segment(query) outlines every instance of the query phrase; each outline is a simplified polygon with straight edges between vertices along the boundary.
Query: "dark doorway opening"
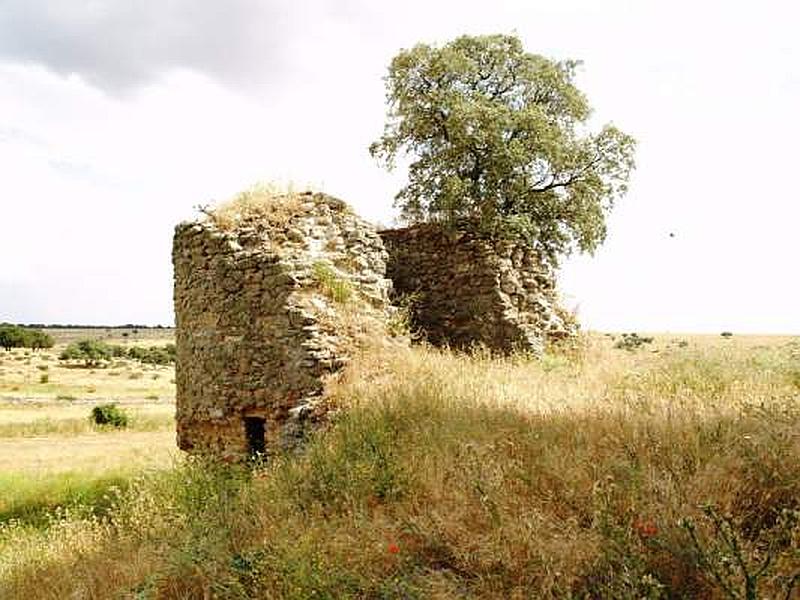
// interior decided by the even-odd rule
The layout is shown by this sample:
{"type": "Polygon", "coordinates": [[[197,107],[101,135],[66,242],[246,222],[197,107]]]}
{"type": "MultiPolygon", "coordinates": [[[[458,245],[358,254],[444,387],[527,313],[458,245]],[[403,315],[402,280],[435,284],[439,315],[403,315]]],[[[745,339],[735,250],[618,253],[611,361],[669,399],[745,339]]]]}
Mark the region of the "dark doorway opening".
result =
{"type": "Polygon", "coordinates": [[[245,417],[244,422],[249,454],[252,456],[265,453],[265,419],[262,417],[245,417]]]}

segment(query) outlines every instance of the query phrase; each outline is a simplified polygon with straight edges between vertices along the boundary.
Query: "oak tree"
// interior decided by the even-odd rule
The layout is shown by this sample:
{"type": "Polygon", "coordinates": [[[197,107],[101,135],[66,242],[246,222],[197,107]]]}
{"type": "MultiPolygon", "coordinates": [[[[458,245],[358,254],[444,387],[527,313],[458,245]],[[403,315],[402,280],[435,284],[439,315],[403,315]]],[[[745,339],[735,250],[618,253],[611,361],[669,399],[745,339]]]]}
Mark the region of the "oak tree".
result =
{"type": "Polygon", "coordinates": [[[414,223],[430,221],[462,226],[476,226],[493,233],[523,235],[552,263],[575,249],[592,253],[606,236],[605,218],[615,199],[624,193],[634,162],[635,141],[610,123],[592,133],[587,126],[591,111],[586,97],[574,84],[578,61],[557,61],[525,52],[519,39],[513,35],[462,36],[439,48],[423,44],[401,51],[392,61],[385,79],[389,109],[384,134],[370,146],[370,153],[391,169],[399,156],[409,161],[408,181],[395,198],[405,220],[414,223]]]}

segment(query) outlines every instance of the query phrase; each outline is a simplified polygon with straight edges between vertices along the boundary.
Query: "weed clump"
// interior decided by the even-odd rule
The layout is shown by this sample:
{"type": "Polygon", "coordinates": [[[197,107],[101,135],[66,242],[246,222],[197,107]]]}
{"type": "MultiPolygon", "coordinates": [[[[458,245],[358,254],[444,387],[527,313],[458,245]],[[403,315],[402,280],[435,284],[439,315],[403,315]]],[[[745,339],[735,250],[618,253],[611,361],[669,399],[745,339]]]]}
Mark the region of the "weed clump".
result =
{"type": "Polygon", "coordinates": [[[109,426],[117,428],[126,428],[129,423],[129,419],[128,414],[114,403],[109,403],[96,406],[92,409],[90,417],[91,421],[97,425],[104,426],[109,426]]]}
{"type": "Polygon", "coordinates": [[[642,346],[653,342],[654,338],[646,336],[641,336],[634,332],[635,333],[623,333],[620,340],[615,343],[614,348],[632,351],[638,349],[642,346]]]}
{"type": "Polygon", "coordinates": [[[312,276],[316,284],[320,289],[324,295],[338,304],[344,304],[350,301],[353,296],[354,290],[352,284],[347,280],[335,272],[331,265],[323,261],[317,261],[312,266],[312,276]]]}
{"type": "Polygon", "coordinates": [[[298,214],[303,195],[311,192],[298,193],[290,186],[284,187],[271,183],[258,183],[238,194],[228,201],[213,209],[201,208],[202,212],[220,229],[226,231],[231,231],[240,226],[256,226],[265,223],[275,227],[283,227],[294,217],[298,214]]]}

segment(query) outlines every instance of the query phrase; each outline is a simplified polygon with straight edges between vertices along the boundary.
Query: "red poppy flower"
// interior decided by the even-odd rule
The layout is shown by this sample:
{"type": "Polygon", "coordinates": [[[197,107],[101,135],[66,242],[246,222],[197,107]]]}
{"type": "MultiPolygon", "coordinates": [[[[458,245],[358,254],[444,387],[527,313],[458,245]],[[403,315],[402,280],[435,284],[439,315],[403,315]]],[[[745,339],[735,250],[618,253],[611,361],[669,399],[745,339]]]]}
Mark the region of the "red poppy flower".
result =
{"type": "Polygon", "coordinates": [[[658,527],[654,522],[650,521],[635,521],[633,525],[634,530],[641,536],[646,538],[655,536],[658,532],[658,527]]]}
{"type": "Polygon", "coordinates": [[[391,554],[395,554],[399,553],[400,549],[398,545],[394,543],[390,543],[388,546],[388,552],[391,554]]]}

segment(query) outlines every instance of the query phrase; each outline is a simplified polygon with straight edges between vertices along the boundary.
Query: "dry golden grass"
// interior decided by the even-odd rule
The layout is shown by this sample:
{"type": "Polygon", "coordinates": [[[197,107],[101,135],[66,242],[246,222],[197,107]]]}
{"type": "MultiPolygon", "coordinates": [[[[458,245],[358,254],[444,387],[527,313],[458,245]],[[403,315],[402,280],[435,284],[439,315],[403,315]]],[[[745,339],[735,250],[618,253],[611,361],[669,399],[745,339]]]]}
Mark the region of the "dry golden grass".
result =
{"type": "Polygon", "coordinates": [[[633,352],[613,349],[613,339],[595,335],[577,352],[549,355],[543,360],[453,354],[426,348],[377,350],[355,362],[332,390],[331,402],[345,407],[329,430],[315,437],[302,456],[279,456],[253,473],[196,461],[134,484],[105,519],[78,514],[62,519],[44,531],[11,526],[0,531],[0,595],[17,598],[112,597],[167,598],[749,598],[795,598],[790,579],[800,575],[800,343],[797,338],[738,338],[663,336],[633,352]],[[755,575],[767,556],[772,560],[762,573],[755,575]]]}
{"type": "Polygon", "coordinates": [[[151,432],[139,432],[122,430],[84,434],[66,437],[54,435],[45,436],[4,438],[0,439],[0,473],[32,474],[38,476],[69,471],[93,474],[124,471],[131,473],[147,468],[168,466],[178,454],[173,429],[151,432]]]}
{"type": "Polygon", "coordinates": [[[355,362],[338,384],[344,386],[341,395],[371,398],[377,385],[397,383],[396,373],[403,373],[403,381],[439,386],[442,394],[467,402],[496,407],[514,408],[538,413],[609,410],[618,410],[630,402],[640,401],[668,405],[678,400],[709,411],[724,407],[738,408],[743,403],[756,401],[785,390],[786,381],[773,377],[772,371],[753,368],[771,363],[784,364],[800,341],[793,336],[746,336],[727,340],[712,335],[693,335],[655,334],[653,343],[633,352],[615,349],[613,345],[617,338],[598,334],[588,334],[582,339],[577,361],[564,354],[548,354],[541,360],[532,360],[524,355],[498,356],[478,350],[469,357],[431,348],[415,348],[393,352],[390,357],[380,354],[368,355],[355,362]],[[730,385],[712,394],[715,378],[730,375],[730,385]],[[747,368],[746,375],[737,386],[735,373],[739,368],[747,368]]]}
{"type": "MultiPolygon", "coordinates": [[[[92,433],[98,428],[88,419],[94,403],[57,401],[55,402],[30,402],[6,404],[0,404],[0,438],[21,437],[64,436],[92,433]]],[[[129,430],[146,431],[174,430],[175,405],[170,402],[159,403],[151,402],[124,402],[117,405],[129,415],[129,430]]]]}
{"type": "MultiPolygon", "coordinates": [[[[174,367],[143,364],[135,360],[115,359],[106,367],[86,368],[82,365],[58,360],[58,356],[65,346],[57,345],[49,351],[34,352],[22,349],[15,349],[8,352],[0,350],[0,402],[3,398],[66,399],[134,399],[150,398],[171,399],[175,397],[174,367]]],[[[152,340],[134,340],[123,344],[129,346],[146,346],[155,344],[152,340]]]]}
{"type": "Polygon", "coordinates": [[[300,192],[294,189],[292,185],[283,186],[272,183],[259,183],[246,190],[239,193],[231,199],[210,210],[206,211],[206,215],[220,229],[227,231],[233,230],[242,225],[256,225],[263,223],[278,227],[285,226],[298,212],[306,191],[300,192]]]}

